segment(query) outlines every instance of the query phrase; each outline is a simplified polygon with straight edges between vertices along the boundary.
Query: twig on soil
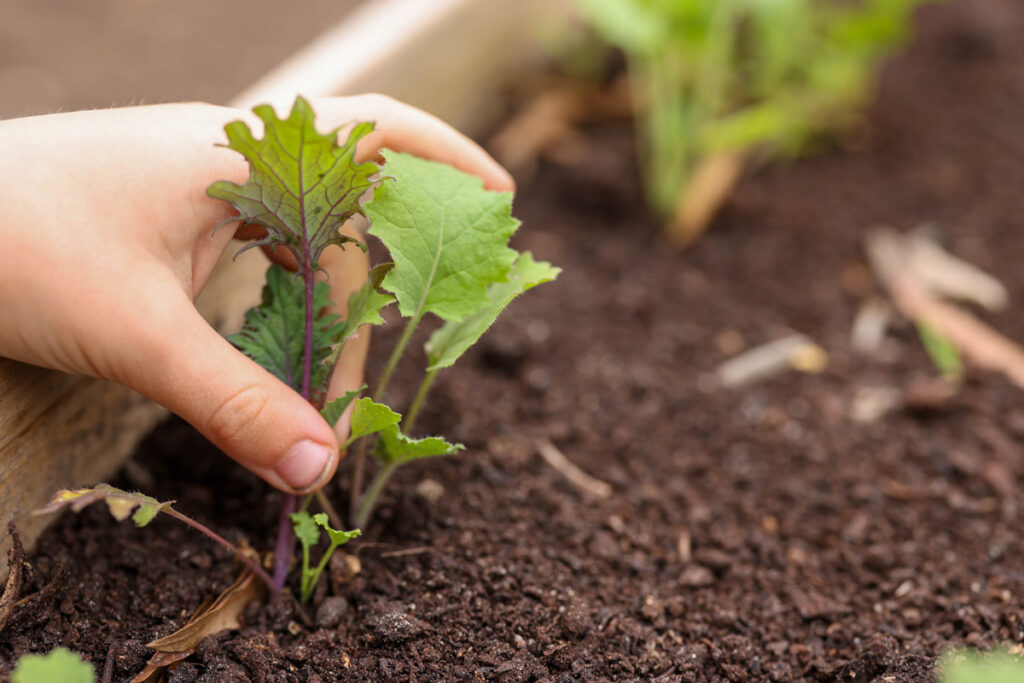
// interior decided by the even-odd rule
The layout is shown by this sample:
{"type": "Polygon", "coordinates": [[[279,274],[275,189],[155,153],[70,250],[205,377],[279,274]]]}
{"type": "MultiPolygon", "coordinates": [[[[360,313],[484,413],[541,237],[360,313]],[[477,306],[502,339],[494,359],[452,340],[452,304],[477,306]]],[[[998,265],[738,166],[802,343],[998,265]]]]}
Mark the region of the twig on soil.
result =
{"type": "Polygon", "coordinates": [[[791,368],[810,373],[821,372],[827,363],[827,353],[819,346],[802,334],[794,334],[751,349],[724,362],[718,367],[716,373],[721,384],[728,388],[740,387],[760,380],[769,378],[787,369],[791,368]]]}
{"type": "Polygon", "coordinates": [[[17,530],[12,520],[8,527],[12,544],[8,555],[8,576],[3,594],[0,598],[0,633],[4,629],[17,603],[17,597],[20,591],[22,582],[24,558],[25,553],[17,530]]]}
{"type": "Polygon", "coordinates": [[[996,278],[972,264],[951,254],[919,231],[903,235],[891,231],[891,237],[902,241],[906,271],[929,291],[946,299],[959,300],[975,303],[993,312],[1004,310],[1009,304],[1009,295],[1006,289],[996,278]]]}
{"type": "Polygon", "coordinates": [[[1024,349],[963,309],[939,299],[928,283],[920,281],[907,266],[908,250],[901,235],[889,229],[878,229],[868,233],[865,243],[867,253],[875,272],[888,289],[895,305],[905,316],[918,323],[929,325],[953,343],[964,355],[982,368],[1001,371],[1024,390],[1024,349]]]}
{"type": "Polygon", "coordinates": [[[100,681],[100,683],[110,683],[113,679],[113,675],[116,651],[117,649],[117,642],[115,639],[109,647],[105,661],[104,667],[100,681]]]}
{"type": "Polygon", "coordinates": [[[538,452],[545,461],[574,485],[587,493],[599,498],[608,498],[612,493],[611,485],[588,474],[574,464],[550,441],[546,439],[538,439],[535,443],[538,452]]]}
{"type": "Polygon", "coordinates": [[[390,558],[405,557],[420,554],[434,552],[435,548],[431,546],[420,546],[404,549],[385,552],[380,554],[379,557],[384,558],[390,558]]]}

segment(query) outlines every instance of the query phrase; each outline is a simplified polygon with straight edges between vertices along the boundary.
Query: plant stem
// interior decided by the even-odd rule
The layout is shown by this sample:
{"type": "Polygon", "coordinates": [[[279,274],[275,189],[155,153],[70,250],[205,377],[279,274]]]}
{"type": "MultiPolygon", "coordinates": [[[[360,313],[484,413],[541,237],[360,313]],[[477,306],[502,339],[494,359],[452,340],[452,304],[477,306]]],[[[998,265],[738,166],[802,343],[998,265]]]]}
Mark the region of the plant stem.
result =
{"type": "Polygon", "coordinates": [[[309,559],[307,548],[304,563],[304,575],[308,580],[304,582],[301,591],[300,598],[300,602],[304,604],[310,599],[322,573],[326,567],[331,556],[340,544],[332,542],[328,548],[323,554],[317,566],[311,571],[308,570],[309,559]]]}
{"type": "MultiPolygon", "coordinates": [[[[311,401],[311,382],[313,351],[313,335],[316,312],[314,308],[315,276],[311,255],[308,245],[303,251],[302,274],[304,279],[305,323],[301,393],[307,401],[311,401]]],[[[293,523],[290,517],[297,507],[297,496],[282,493],[280,505],[278,531],[274,557],[274,585],[277,590],[283,589],[290,566],[291,556],[295,541],[293,523]]]]}
{"type": "Polygon", "coordinates": [[[270,588],[276,592],[280,590],[267,572],[261,567],[257,561],[241,552],[236,546],[215,532],[199,522],[179,512],[173,508],[165,507],[161,511],[202,533],[215,542],[228,550],[266,584],[270,588]]]}
{"type": "Polygon", "coordinates": [[[282,493],[281,498],[277,541],[274,554],[274,573],[273,578],[275,589],[279,591],[283,588],[290,568],[291,550],[294,543],[293,526],[290,516],[296,509],[297,496],[282,493]]]}
{"type": "Polygon", "coordinates": [[[397,467],[394,463],[385,466],[379,471],[364,495],[361,500],[357,511],[354,516],[355,523],[354,524],[355,528],[364,528],[370,517],[376,504],[377,500],[385,485],[397,467]]]}
{"type": "MultiPolygon", "coordinates": [[[[408,320],[401,336],[394,348],[383,371],[373,395],[372,400],[376,402],[380,401],[401,358],[423,316],[422,308],[416,315],[408,320]]],[[[354,456],[352,484],[350,490],[350,518],[359,519],[361,509],[360,504],[362,490],[365,480],[367,440],[363,438],[358,442],[354,456]]]]}
{"type": "Polygon", "coordinates": [[[427,372],[421,384],[406,416],[403,423],[403,430],[406,434],[410,434],[413,429],[421,408],[425,400],[440,369],[441,368],[435,368],[427,372]]]}
{"type": "Polygon", "coordinates": [[[381,375],[373,396],[373,401],[378,402],[381,400],[393,374],[405,350],[423,315],[422,311],[407,322],[402,335],[396,344],[381,375]]]}

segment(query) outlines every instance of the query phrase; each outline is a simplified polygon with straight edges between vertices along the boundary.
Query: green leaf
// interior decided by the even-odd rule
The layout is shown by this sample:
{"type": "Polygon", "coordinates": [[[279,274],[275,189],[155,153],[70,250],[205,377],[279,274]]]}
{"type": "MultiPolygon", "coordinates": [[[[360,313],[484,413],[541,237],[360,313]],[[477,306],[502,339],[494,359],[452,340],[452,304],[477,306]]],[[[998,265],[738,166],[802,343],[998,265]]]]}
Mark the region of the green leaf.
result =
{"type": "Polygon", "coordinates": [[[139,527],[147,526],[158,513],[170,510],[174,501],[163,502],[140,493],[127,492],[106,484],[100,484],[94,487],[72,490],[61,490],[57,492],[51,502],[33,513],[38,515],[52,513],[69,506],[75,513],[92,503],[102,500],[106,503],[112,516],[120,522],[131,516],[134,523],[139,527]]]}
{"type": "MultiPolygon", "coordinates": [[[[306,324],[304,281],[301,276],[294,274],[275,264],[268,268],[261,305],[248,310],[242,330],[227,338],[243,353],[297,391],[301,390],[305,332],[306,324]]],[[[323,392],[330,377],[332,367],[328,362],[343,327],[337,315],[321,314],[315,320],[313,330],[313,360],[310,385],[314,392],[323,392]]],[[[321,311],[330,305],[328,284],[319,281],[314,287],[314,310],[321,311]]]]}
{"type": "Polygon", "coordinates": [[[361,392],[367,389],[367,385],[363,384],[360,388],[348,392],[341,397],[337,398],[326,405],[320,412],[327,422],[333,427],[350,404],[361,392]]]}
{"type": "Polygon", "coordinates": [[[313,517],[304,511],[300,511],[291,514],[290,517],[294,525],[295,535],[302,545],[307,549],[314,546],[319,542],[320,532],[318,526],[313,517]]]}
{"type": "Polygon", "coordinates": [[[584,16],[590,21],[601,36],[618,47],[631,52],[646,52],[653,51],[666,40],[670,30],[665,17],[647,3],[642,3],[635,0],[577,0],[576,4],[584,16]]]}
{"type": "Polygon", "coordinates": [[[330,527],[327,513],[318,513],[312,517],[315,523],[326,531],[330,540],[332,550],[337,547],[346,543],[353,539],[362,535],[361,529],[357,529],[350,531],[342,531],[336,530],[330,527]]]}
{"type": "Polygon", "coordinates": [[[386,172],[395,180],[376,189],[372,200],[365,205],[365,213],[372,222],[370,232],[384,242],[394,261],[395,267],[384,279],[381,287],[395,294],[401,315],[417,320],[428,311],[446,320],[460,320],[488,305],[487,290],[491,283],[502,280],[517,255],[506,244],[520,223],[511,216],[512,194],[485,191],[480,179],[446,165],[386,150],[386,172]]]}
{"type": "Polygon", "coordinates": [[[361,437],[376,433],[390,426],[398,424],[401,420],[401,415],[385,405],[376,403],[371,398],[360,398],[356,402],[350,422],[350,436],[343,448],[346,447],[361,437]]]}
{"type": "Polygon", "coordinates": [[[337,145],[338,129],[322,134],[315,129],[313,110],[305,99],[297,97],[288,119],[279,119],[269,105],[259,105],[252,110],[264,123],[264,139],[256,140],[246,122],[234,121],[225,127],[228,139],[227,147],[244,155],[250,166],[250,176],[244,185],[222,180],[214,183],[206,190],[209,196],[227,201],[239,211],[239,216],[228,220],[260,224],[267,229],[267,237],[247,247],[259,245],[282,245],[293,253],[302,270],[305,255],[310,254],[314,268],[323,250],[330,244],[342,245],[346,242],[358,242],[339,233],[340,227],[355,214],[362,213],[358,200],[372,185],[380,168],[374,163],[355,163],[357,143],[374,129],[372,123],[356,123],[343,146],[337,145]]]}
{"type": "Polygon", "coordinates": [[[555,279],[562,270],[546,262],[536,262],[528,251],[519,256],[507,275],[507,281],[492,284],[488,290],[489,302],[484,308],[460,321],[450,321],[445,323],[432,334],[425,346],[428,358],[428,370],[449,367],[471,346],[481,337],[513,299],[532,287],[555,279]]]}
{"type": "Polygon", "coordinates": [[[59,647],[44,655],[27,655],[20,658],[11,678],[12,683],[93,683],[95,679],[93,667],[82,660],[80,656],[64,648],[59,647]]]}
{"type": "Polygon", "coordinates": [[[342,343],[354,337],[361,326],[366,324],[381,325],[384,321],[380,314],[382,308],[395,300],[393,295],[378,291],[385,276],[392,270],[392,264],[388,263],[378,265],[371,269],[368,280],[360,289],[350,295],[348,302],[348,317],[340,333],[340,339],[342,343]]]}
{"type": "Polygon", "coordinates": [[[399,466],[421,458],[444,455],[450,455],[464,449],[463,444],[451,444],[439,437],[429,437],[418,439],[411,438],[401,433],[397,425],[392,425],[380,432],[380,440],[378,448],[378,455],[387,467],[399,466]]]}

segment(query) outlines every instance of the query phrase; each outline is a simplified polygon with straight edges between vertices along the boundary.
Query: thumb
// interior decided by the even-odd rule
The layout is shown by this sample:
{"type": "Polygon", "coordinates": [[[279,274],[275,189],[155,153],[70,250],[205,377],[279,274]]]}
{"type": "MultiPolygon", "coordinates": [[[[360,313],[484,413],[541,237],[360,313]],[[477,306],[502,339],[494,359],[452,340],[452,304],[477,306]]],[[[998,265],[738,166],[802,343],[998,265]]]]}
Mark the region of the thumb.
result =
{"type": "Polygon", "coordinates": [[[338,441],[333,431],[317,410],[292,389],[237,350],[206,323],[189,303],[176,308],[183,312],[150,327],[145,339],[134,351],[134,368],[128,370],[123,382],[184,418],[233,459],[277,488],[290,493],[307,493],[323,486],[335,472],[338,460],[338,441]],[[155,333],[160,327],[168,331],[162,334],[155,333]]]}

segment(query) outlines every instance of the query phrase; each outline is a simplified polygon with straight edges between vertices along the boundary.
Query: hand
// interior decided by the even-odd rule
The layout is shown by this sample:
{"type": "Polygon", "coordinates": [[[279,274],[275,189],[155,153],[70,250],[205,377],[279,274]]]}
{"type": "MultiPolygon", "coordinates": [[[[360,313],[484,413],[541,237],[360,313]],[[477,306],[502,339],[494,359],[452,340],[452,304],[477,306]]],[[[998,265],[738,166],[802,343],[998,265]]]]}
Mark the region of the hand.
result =
{"type": "MultiPolygon", "coordinates": [[[[244,118],[259,136],[263,124],[249,112],[196,103],[57,114],[0,122],[0,205],[5,209],[0,234],[5,256],[0,264],[0,355],[52,369],[104,378],[129,386],[182,416],[226,453],[276,487],[292,493],[315,490],[329,480],[338,465],[338,445],[349,429],[345,418],[333,430],[301,396],[237,351],[199,316],[193,304],[233,234],[229,226],[211,236],[212,228],[235,212],[228,204],[206,197],[205,188],[216,179],[244,182],[249,172],[242,156],[214,144],[225,141],[224,124],[244,118]]],[[[512,179],[478,146],[432,116],[380,95],[313,100],[319,130],[328,130],[354,120],[376,120],[378,129],[360,144],[359,156],[372,159],[383,146],[448,163],[481,177],[491,190],[512,190],[512,179]]],[[[328,249],[322,263],[329,274],[333,301],[342,302],[366,279],[366,257],[357,249],[328,249]]],[[[347,346],[332,382],[330,398],[361,385],[368,335],[364,333],[347,346]]]]}

